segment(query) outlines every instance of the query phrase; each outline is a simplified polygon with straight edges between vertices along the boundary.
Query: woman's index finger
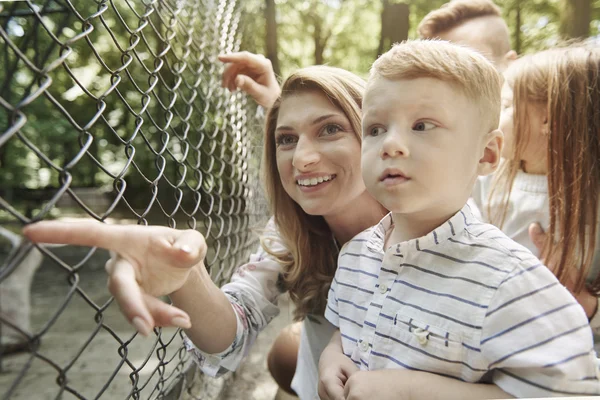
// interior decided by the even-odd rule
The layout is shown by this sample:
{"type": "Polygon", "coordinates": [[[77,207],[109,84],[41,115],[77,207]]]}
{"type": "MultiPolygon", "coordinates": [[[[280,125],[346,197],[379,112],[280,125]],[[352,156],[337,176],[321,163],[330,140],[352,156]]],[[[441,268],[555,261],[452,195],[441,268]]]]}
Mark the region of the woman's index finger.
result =
{"type": "Polygon", "coordinates": [[[113,225],[109,225],[93,220],[81,220],[79,221],[42,221],[24,227],[23,233],[29,240],[39,243],[65,244],[82,246],[97,247],[118,252],[127,243],[126,239],[127,235],[120,226],[113,225]]]}

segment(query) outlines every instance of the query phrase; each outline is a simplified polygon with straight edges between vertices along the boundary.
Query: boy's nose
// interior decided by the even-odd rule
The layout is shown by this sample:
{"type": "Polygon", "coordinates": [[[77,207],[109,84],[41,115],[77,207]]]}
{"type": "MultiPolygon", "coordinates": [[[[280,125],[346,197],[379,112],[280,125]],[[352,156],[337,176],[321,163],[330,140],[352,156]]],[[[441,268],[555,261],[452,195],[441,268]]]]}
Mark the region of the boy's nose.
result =
{"type": "Polygon", "coordinates": [[[402,133],[395,129],[390,129],[386,134],[382,144],[381,153],[382,158],[395,157],[404,156],[405,157],[409,155],[408,147],[406,141],[406,136],[402,133]]]}

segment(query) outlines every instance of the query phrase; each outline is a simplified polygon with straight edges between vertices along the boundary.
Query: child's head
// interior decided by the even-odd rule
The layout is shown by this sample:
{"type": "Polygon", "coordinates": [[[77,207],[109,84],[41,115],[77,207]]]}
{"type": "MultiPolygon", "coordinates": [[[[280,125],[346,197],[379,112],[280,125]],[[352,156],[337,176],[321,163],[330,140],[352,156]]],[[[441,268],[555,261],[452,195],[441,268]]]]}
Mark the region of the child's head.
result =
{"type": "Polygon", "coordinates": [[[563,53],[565,49],[554,49],[522,57],[513,63],[504,73],[505,78],[501,93],[502,107],[500,127],[505,136],[505,145],[503,149],[503,157],[508,160],[514,160],[526,172],[534,174],[547,174],[548,126],[548,116],[547,112],[548,100],[548,85],[551,72],[557,65],[558,59],[563,53]]]}
{"type": "Polygon", "coordinates": [[[372,195],[392,212],[406,214],[423,213],[441,216],[456,212],[468,199],[477,176],[491,173],[497,166],[502,145],[502,134],[498,129],[501,79],[493,65],[476,51],[446,42],[425,40],[417,40],[399,43],[378,59],[372,66],[363,105],[363,127],[362,168],[365,185],[372,195]]]}
{"type": "MultiPolygon", "coordinates": [[[[497,182],[491,195],[500,192],[504,197],[505,205],[490,215],[494,223],[502,224],[506,211],[511,187],[518,170],[547,175],[550,204],[550,225],[545,257],[554,252],[562,257],[561,265],[577,266],[584,273],[589,268],[594,250],[600,177],[600,49],[578,45],[549,50],[526,56],[513,63],[506,72],[506,79],[503,89],[503,107],[501,125],[505,131],[507,144],[504,156],[507,160],[497,177],[497,182]]],[[[558,272],[559,279],[567,272],[558,272]]],[[[583,273],[579,283],[583,285],[583,273]]]]}
{"type": "Polygon", "coordinates": [[[417,30],[421,38],[432,39],[437,38],[468,46],[480,52],[493,62],[497,69],[502,72],[516,56],[515,52],[511,50],[509,29],[502,17],[500,8],[490,0],[453,0],[426,15],[419,25],[417,30]]]}

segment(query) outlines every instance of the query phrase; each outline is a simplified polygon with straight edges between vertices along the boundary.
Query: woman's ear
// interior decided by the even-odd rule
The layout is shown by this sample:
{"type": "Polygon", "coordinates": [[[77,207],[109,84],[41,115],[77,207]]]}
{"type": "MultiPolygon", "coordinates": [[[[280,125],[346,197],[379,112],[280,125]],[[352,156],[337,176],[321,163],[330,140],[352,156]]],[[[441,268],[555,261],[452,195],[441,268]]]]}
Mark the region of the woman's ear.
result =
{"type": "Polygon", "coordinates": [[[478,175],[487,175],[493,173],[497,168],[500,162],[502,150],[504,143],[504,136],[502,131],[498,129],[489,132],[484,140],[485,147],[483,151],[483,157],[479,160],[478,171],[478,175]]]}

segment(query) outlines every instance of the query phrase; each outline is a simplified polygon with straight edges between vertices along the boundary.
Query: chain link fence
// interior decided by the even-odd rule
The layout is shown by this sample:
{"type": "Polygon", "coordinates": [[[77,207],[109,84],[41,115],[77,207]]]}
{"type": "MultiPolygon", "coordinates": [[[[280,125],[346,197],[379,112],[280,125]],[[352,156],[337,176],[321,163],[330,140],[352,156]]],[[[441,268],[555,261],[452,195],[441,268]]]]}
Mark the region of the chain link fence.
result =
{"type": "Polygon", "coordinates": [[[0,331],[0,393],[4,399],[101,398],[180,398],[190,391],[198,374],[181,344],[181,332],[174,329],[157,329],[151,339],[143,339],[127,324],[107,292],[103,266],[109,255],[103,250],[68,246],[34,246],[20,237],[21,226],[33,220],[86,216],[109,223],[159,224],[172,227],[197,229],[206,236],[209,247],[206,263],[215,282],[222,285],[258,244],[252,228],[264,221],[265,209],[258,195],[258,142],[262,124],[253,103],[241,94],[232,95],[220,86],[222,67],[216,55],[240,48],[243,13],[241,0],[26,0],[0,3],[0,331]]]}

